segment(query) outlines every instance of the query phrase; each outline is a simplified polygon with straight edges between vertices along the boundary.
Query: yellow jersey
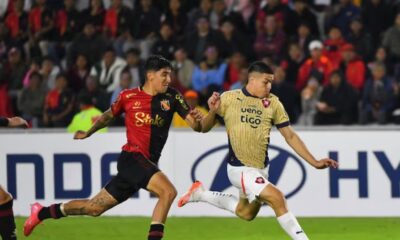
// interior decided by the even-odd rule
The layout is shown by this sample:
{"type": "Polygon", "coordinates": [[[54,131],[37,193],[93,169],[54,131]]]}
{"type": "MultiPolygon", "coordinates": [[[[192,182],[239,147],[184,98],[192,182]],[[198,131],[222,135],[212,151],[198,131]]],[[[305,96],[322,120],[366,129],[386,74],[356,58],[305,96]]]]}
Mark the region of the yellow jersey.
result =
{"type": "Polygon", "coordinates": [[[263,169],[268,165],[269,161],[267,152],[268,148],[270,132],[273,125],[279,128],[285,127],[290,125],[289,118],[282,104],[276,96],[272,94],[263,99],[252,96],[245,88],[241,89],[224,92],[221,96],[221,104],[218,110],[217,114],[221,116],[224,120],[228,136],[229,144],[229,153],[230,155],[228,163],[234,166],[245,166],[263,169]]]}

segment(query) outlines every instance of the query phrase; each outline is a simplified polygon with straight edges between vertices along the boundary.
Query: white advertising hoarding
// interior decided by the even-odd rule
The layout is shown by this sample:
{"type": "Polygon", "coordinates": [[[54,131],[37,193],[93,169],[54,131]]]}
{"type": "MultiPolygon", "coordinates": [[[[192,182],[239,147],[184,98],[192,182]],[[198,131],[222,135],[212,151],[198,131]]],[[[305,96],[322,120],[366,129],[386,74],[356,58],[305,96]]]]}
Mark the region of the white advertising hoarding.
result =
{"type": "MultiPolygon", "coordinates": [[[[295,154],[276,130],[271,136],[271,143],[269,151],[270,163],[270,181],[276,184],[288,198],[289,209],[299,216],[400,216],[400,156],[399,145],[400,133],[393,131],[304,131],[299,134],[315,156],[321,158],[329,156],[339,160],[339,170],[316,170],[295,154]]],[[[117,133],[97,134],[86,140],[74,141],[71,134],[58,133],[4,134],[0,135],[0,183],[15,195],[14,211],[16,215],[29,215],[29,203],[37,201],[45,205],[55,202],[63,202],[77,198],[88,198],[95,195],[116,171],[116,160],[122,146],[125,142],[125,132],[117,133]]],[[[228,152],[226,132],[216,131],[204,134],[187,131],[171,131],[160,161],[160,167],[174,184],[180,194],[185,192],[194,179],[201,180],[207,188],[238,194],[237,190],[231,186],[227,178],[224,159],[228,152]]],[[[139,194],[109,211],[107,215],[135,215],[150,216],[157,199],[153,198],[145,191],[141,190],[139,194]]],[[[183,208],[177,208],[175,202],[170,214],[177,216],[232,216],[231,214],[202,203],[188,205],[183,208]]],[[[261,210],[260,215],[270,216],[274,213],[267,206],[261,210]]]]}

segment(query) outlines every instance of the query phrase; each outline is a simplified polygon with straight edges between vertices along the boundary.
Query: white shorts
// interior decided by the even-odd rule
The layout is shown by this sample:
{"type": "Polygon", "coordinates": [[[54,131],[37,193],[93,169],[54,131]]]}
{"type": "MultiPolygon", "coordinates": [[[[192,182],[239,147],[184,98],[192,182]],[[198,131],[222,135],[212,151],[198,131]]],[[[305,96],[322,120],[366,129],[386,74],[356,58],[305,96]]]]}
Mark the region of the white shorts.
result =
{"type": "Polygon", "coordinates": [[[232,166],[229,164],[227,164],[227,171],[228,177],[233,186],[239,189],[240,196],[245,197],[252,200],[259,196],[263,189],[270,183],[268,180],[268,167],[263,169],[259,169],[250,167],[242,166],[232,166]]]}

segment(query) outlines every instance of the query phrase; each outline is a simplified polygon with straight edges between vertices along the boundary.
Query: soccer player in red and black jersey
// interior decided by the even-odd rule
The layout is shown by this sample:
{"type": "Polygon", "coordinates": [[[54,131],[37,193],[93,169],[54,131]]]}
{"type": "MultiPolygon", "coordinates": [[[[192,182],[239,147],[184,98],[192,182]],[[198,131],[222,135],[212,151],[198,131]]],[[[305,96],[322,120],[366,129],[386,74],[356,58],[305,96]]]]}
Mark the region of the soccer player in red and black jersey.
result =
{"type": "MultiPolygon", "coordinates": [[[[12,208],[13,206],[13,199],[11,195],[0,185],[0,235],[3,240],[17,240],[16,231],[16,227],[12,208]]],[[[8,118],[0,117],[0,127],[23,127],[27,128],[28,124],[25,120],[19,117],[8,118]]]]}
{"type": "Polygon", "coordinates": [[[118,173],[94,198],[86,200],[75,200],[62,204],[55,204],[45,208],[36,202],[31,209],[31,215],[26,221],[24,227],[24,233],[27,237],[41,221],[50,218],[58,219],[65,216],[76,215],[83,215],[98,216],[109,209],[125,201],[141,188],[148,190],[159,198],[153,213],[148,240],[155,240],[162,239],[166,218],[171,205],[177,193],[173,185],[157,166],[158,161],[167,138],[170,125],[175,111],[196,131],[201,131],[200,121],[202,117],[201,113],[195,109],[191,110],[180,93],[168,86],[172,80],[170,76],[172,68],[171,63],[161,56],[151,56],[145,63],[145,83],[142,87],[126,90],[120,93],[119,97],[91,128],[88,132],[76,132],[74,139],[84,139],[90,136],[98,130],[107,126],[113,118],[125,113],[125,123],[127,130],[127,144],[123,146],[117,165],[118,173]]]}

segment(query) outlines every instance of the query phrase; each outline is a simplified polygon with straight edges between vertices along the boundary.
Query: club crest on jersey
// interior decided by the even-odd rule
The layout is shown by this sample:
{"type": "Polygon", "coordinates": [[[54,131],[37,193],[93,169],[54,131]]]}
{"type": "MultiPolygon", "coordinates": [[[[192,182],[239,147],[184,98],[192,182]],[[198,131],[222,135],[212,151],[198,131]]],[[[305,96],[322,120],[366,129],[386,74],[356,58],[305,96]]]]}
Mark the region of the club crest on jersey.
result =
{"type": "Polygon", "coordinates": [[[169,100],[165,100],[167,99],[160,101],[161,107],[162,110],[165,111],[169,111],[170,109],[170,104],[169,100]]]}
{"type": "Polygon", "coordinates": [[[257,184],[264,184],[265,182],[264,178],[262,177],[257,177],[255,181],[257,184]]]}
{"type": "Polygon", "coordinates": [[[270,101],[268,99],[264,98],[265,99],[262,99],[263,106],[266,108],[268,108],[270,105],[270,101]]]}

